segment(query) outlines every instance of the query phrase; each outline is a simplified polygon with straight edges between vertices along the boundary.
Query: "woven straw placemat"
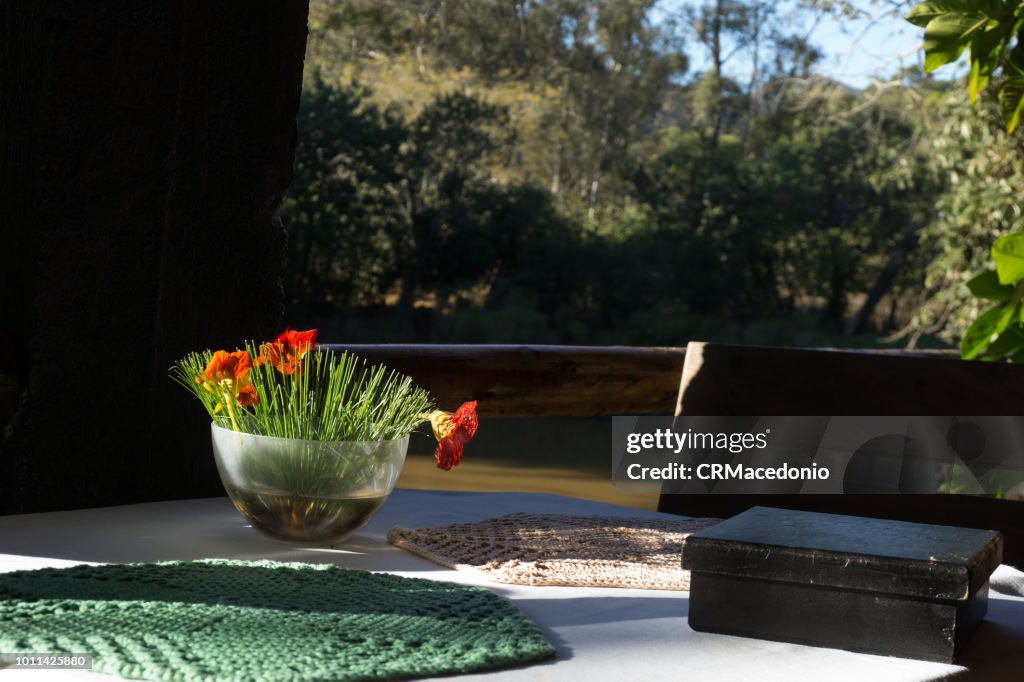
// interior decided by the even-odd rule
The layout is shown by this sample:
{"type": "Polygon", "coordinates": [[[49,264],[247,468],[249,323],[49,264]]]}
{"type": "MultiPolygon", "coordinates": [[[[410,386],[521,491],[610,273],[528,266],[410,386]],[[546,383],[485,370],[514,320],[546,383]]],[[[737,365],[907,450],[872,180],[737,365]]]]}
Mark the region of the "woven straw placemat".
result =
{"type": "Polygon", "coordinates": [[[391,543],[446,567],[479,573],[496,582],[530,585],[589,586],[673,590],[689,590],[689,573],[681,568],[682,542],[688,534],[717,523],[719,519],[618,517],[515,513],[478,522],[433,528],[413,528],[392,527],[387,536],[391,543]]]}
{"type": "Polygon", "coordinates": [[[93,670],[135,679],[186,680],[381,680],[472,672],[545,659],[555,652],[533,623],[509,602],[482,588],[319,565],[232,561],[182,562],[77,567],[0,573],[0,652],[87,654],[93,656],[93,670]]]}

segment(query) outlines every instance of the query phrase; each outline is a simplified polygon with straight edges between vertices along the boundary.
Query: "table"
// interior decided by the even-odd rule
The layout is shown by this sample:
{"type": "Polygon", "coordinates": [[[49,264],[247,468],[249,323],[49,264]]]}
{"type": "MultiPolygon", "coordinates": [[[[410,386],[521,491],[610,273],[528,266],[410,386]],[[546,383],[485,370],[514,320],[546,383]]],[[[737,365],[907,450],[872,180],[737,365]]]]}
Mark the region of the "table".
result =
{"type": "MultiPolygon", "coordinates": [[[[713,680],[717,682],[756,680],[760,682],[806,680],[900,682],[945,679],[1021,681],[1024,677],[1024,573],[1003,565],[992,578],[994,588],[987,618],[967,647],[960,666],[876,656],[690,631],[686,623],[688,593],[604,588],[536,587],[493,584],[471,575],[445,569],[387,544],[384,534],[392,525],[427,526],[472,521],[516,511],[657,517],[657,513],[552,495],[512,493],[461,493],[399,489],[359,534],[339,549],[301,549],[276,544],[251,529],[226,498],[175,501],[75,511],[0,517],[0,571],[99,563],[228,558],[332,563],[340,566],[484,586],[513,602],[540,626],[558,650],[556,659],[542,664],[472,676],[481,682],[528,680],[713,680]]],[[[104,679],[85,671],[6,670],[3,680],[104,679]]]]}

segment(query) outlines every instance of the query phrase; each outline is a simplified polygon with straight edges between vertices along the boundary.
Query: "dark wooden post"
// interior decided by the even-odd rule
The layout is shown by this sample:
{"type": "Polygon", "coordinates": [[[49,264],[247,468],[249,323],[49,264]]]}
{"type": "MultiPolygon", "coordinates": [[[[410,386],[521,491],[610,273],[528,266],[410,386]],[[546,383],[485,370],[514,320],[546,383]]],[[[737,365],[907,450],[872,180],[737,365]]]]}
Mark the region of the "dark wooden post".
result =
{"type": "Polygon", "coordinates": [[[204,417],[166,377],[170,361],[191,349],[230,344],[272,333],[280,321],[285,234],[275,212],[290,181],[306,34],[306,2],[92,2],[11,0],[0,7],[0,218],[6,238],[0,252],[0,378],[19,402],[0,451],[0,512],[33,511],[219,493],[204,417]]]}

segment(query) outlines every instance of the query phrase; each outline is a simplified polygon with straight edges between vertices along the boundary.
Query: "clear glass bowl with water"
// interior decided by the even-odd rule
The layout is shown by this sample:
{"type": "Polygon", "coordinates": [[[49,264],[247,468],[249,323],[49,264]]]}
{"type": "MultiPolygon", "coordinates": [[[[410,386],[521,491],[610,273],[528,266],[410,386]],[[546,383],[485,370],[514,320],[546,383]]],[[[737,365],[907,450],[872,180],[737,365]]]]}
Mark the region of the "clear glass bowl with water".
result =
{"type": "Polygon", "coordinates": [[[341,543],[366,523],[385,501],[393,489],[403,466],[410,437],[385,441],[320,441],[277,438],[237,432],[213,423],[211,427],[215,461],[224,487],[238,511],[259,531],[276,540],[298,545],[323,547],[341,543]]]}

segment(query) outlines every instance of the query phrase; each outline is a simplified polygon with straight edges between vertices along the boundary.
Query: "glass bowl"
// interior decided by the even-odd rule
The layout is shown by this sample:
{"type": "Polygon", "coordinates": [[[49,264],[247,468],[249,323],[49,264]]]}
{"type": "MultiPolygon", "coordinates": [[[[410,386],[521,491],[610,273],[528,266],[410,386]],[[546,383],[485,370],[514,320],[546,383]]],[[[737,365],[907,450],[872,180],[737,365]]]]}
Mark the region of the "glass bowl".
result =
{"type": "Polygon", "coordinates": [[[215,460],[222,483],[236,508],[257,530],[276,540],[298,545],[323,547],[341,543],[366,523],[388,498],[402,469],[410,437],[385,441],[319,441],[276,438],[236,432],[213,423],[211,427],[215,460]]]}

